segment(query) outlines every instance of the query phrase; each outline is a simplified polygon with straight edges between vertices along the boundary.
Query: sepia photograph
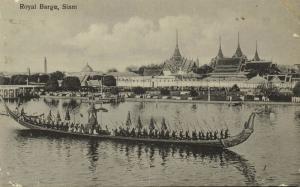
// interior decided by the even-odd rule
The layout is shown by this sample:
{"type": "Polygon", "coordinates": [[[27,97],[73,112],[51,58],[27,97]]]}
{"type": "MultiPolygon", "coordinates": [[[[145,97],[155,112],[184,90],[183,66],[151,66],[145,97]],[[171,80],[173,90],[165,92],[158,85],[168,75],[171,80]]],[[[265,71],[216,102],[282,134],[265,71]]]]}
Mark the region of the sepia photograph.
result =
{"type": "Polygon", "coordinates": [[[104,186],[300,186],[300,0],[0,0],[0,187],[81,187],[104,186]]]}

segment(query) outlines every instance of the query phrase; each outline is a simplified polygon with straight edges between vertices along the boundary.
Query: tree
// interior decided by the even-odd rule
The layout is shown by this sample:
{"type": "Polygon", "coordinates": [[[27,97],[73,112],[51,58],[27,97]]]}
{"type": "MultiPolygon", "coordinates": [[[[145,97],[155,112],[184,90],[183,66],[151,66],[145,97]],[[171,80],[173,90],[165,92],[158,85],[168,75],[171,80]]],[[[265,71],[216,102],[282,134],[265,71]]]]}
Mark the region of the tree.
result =
{"type": "Polygon", "coordinates": [[[77,77],[69,76],[71,77],[65,77],[62,82],[62,89],[69,91],[76,91],[80,90],[81,86],[79,78],[77,77]]]}
{"type": "Polygon", "coordinates": [[[236,85],[238,84],[234,84],[230,89],[231,92],[239,92],[240,90],[240,88],[236,85]]]}
{"type": "Polygon", "coordinates": [[[146,66],[141,66],[136,73],[140,75],[143,75],[145,67],[146,66]]]}
{"type": "Polygon", "coordinates": [[[65,76],[63,72],[59,71],[56,71],[50,74],[50,79],[59,80],[63,80],[64,76],[65,76]]]}
{"type": "Polygon", "coordinates": [[[10,78],[2,76],[0,76],[0,85],[6,85],[10,84],[10,78]]]}
{"type": "Polygon", "coordinates": [[[139,95],[141,95],[145,93],[145,89],[142,87],[134,87],[133,90],[134,94],[139,95]]]}
{"type": "Polygon", "coordinates": [[[193,97],[197,97],[199,95],[197,91],[193,88],[192,88],[190,92],[190,96],[193,97]]]}
{"type": "Polygon", "coordinates": [[[300,96],[300,82],[297,82],[293,89],[293,94],[298,97],[300,96]]]}
{"type": "Polygon", "coordinates": [[[29,82],[38,82],[40,76],[37,72],[36,74],[33,74],[29,76],[29,82]]]}
{"type": "Polygon", "coordinates": [[[113,72],[117,72],[119,71],[115,68],[112,68],[107,71],[108,73],[113,72]]]}
{"type": "Polygon", "coordinates": [[[170,90],[166,88],[162,88],[160,91],[161,95],[165,96],[169,96],[170,94],[170,90]]]}
{"type": "Polygon", "coordinates": [[[90,80],[98,80],[103,81],[103,85],[108,86],[116,86],[116,80],[114,76],[110,75],[95,75],[91,77],[90,76],[90,80]]]}
{"type": "Polygon", "coordinates": [[[110,93],[114,95],[118,95],[119,93],[119,88],[117,87],[111,87],[110,92],[110,93]]]}
{"type": "Polygon", "coordinates": [[[138,71],[138,67],[136,66],[129,66],[127,67],[126,68],[127,73],[128,72],[132,72],[136,73],[138,71]]]}
{"type": "Polygon", "coordinates": [[[11,84],[16,85],[23,85],[27,84],[28,75],[24,75],[18,74],[17,75],[13,75],[11,78],[11,84]]]}
{"type": "Polygon", "coordinates": [[[105,77],[104,75],[103,81],[103,85],[108,86],[116,86],[116,81],[115,77],[110,75],[106,75],[105,77]]]}
{"type": "Polygon", "coordinates": [[[53,79],[49,79],[51,80],[48,80],[45,86],[45,90],[48,91],[57,91],[59,89],[59,85],[57,80],[53,79]]]}
{"type": "Polygon", "coordinates": [[[194,68],[194,71],[192,72],[199,74],[205,74],[209,73],[213,71],[213,68],[210,66],[206,64],[202,65],[202,66],[198,68],[194,68]]]}
{"type": "Polygon", "coordinates": [[[45,74],[43,74],[39,76],[39,80],[40,78],[39,82],[42,83],[47,83],[49,79],[49,75],[45,74]]]}

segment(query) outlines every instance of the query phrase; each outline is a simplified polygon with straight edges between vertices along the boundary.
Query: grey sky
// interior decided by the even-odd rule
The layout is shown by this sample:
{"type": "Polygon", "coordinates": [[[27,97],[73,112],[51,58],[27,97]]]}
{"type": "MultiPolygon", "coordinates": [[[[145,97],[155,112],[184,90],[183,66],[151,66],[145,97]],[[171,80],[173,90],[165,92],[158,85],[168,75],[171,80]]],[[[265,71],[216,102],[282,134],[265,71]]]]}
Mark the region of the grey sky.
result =
{"type": "Polygon", "coordinates": [[[199,58],[201,64],[209,63],[210,59],[216,55],[218,48],[218,37],[222,36],[222,46],[225,56],[230,56],[234,53],[237,43],[237,32],[240,31],[240,41],[243,52],[250,58],[254,56],[255,46],[255,40],[258,40],[259,56],[265,59],[273,59],[274,63],[291,65],[299,62],[300,56],[300,1],[295,0],[273,1],[258,1],[240,0],[236,1],[194,0],[150,0],[144,1],[136,0],[1,0],[0,13],[0,71],[25,71],[28,66],[33,71],[43,71],[43,57],[47,55],[49,71],[59,70],[68,71],[79,71],[87,62],[96,70],[105,70],[115,67],[120,70],[124,70],[127,65],[140,65],[152,63],[159,63],[172,55],[175,44],[175,30],[178,29],[180,50],[183,56],[194,59],[199,58]],[[19,3],[32,4],[39,3],[60,5],[64,3],[79,5],[77,10],[62,10],[58,11],[36,10],[29,11],[25,10],[19,10],[19,3]]]}

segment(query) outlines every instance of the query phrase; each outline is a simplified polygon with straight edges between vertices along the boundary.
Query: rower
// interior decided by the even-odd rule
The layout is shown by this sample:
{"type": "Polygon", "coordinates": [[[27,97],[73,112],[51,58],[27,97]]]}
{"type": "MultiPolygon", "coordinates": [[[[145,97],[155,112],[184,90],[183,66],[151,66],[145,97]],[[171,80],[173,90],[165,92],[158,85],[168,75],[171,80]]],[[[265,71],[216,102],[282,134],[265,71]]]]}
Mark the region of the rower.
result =
{"type": "Polygon", "coordinates": [[[166,130],[165,137],[167,139],[169,139],[170,135],[170,134],[169,130],[166,130]]]}
{"type": "Polygon", "coordinates": [[[206,140],[209,140],[209,136],[210,138],[209,133],[207,130],[206,135],[206,140]]]}
{"type": "Polygon", "coordinates": [[[118,128],[115,128],[114,131],[114,135],[117,136],[119,135],[118,130],[118,128]]]}
{"type": "Polygon", "coordinates": [[[80,133],[84,133],[84,125],[82,123],[80,126],[80,133]]]}
{"type": "Polygon", "coordinates": [[[154,137],[154,133],[153,129],[150,129],[149,132],[149,137],[152,138],[154,137]]]}
{"type": "Polygon", "coordinates": [[[172,132],[172,138],[175,139],[176,139],[176,131],[174,129],[172,132]]]}
{"type": "Polygon", "coordinates": [[[209,133],[210,140],[214,139],[213,138],[213,135],[211,131],[209,133]]]}
{"type": "Polygon", "coordinates": [[[70,127],[70,131],[73,132],[74,132],[74,123],[72,122],[70,127]]]}
{"type": "Polygon", "coordinates": [[[159,132],[156,128],[155,131],[154,138],[157,138],[159,136],[159,132]]]}
{"type": "Polygon", "coordinates": [[[195,129],[192,133],[192,138],[193,140],[197,140],[197,136],[196,131],[195,129]]]}
{"type": "Polygon", "coordinates": [[[202,140],[202,131],[199,131],[198,134],[198,139],[201,140],[202,140]]]}
{"type": "Polygon", "coordinates": [[[130,133],[130,136],[135,137],[135,128],[133,127],[130,133]]]}
{"type": "Polygon", "coordinates": [[[184,138],[183,135],[183,130],[180,130],[179,135],[180,139],[182,140],[184,138]]]}
{"type": "Polygon", "coordinates": [[[218,139],[217,138],[218,131],[214,131],[214,139],[218,139]]]}
{"type": "Polygon", "coordinates": [[[189,131],[188,129],[185,134],[185,138],[188,140],[190,140],[189,131]]]}
{"type": "Polygon", "coordinates": [[[146,137],[144,138],[148,137],[148,133],[146,128],[144,128],[143,131],[143,137],[146,137]]]}
{"type": "Polygon", "coordinates": [[[69,131],[69,123],[66,123],[64,127],[65,132],[66,131],[69,131]]]}
{"type": "Polygon", "coordinates": [[[21,116],[24,116],[25,115],[24,108],[22,106],[21,112],[21,116]]]}
{"type": "Polygon", "coordinates": [[[224,138],[223,129],[221,129],[220,136],[221,140],[222,139],[224,138]]]}
{"type": "Polygon", "coordinates": [[[164,139],[165,133],[164,129],[161,129],[160,136],[159,138],[164,139]]]}
{"type": "Polygon", "coordinates": [[[227,127],[225,130],[225,139],[229,137],[230,135],[229,136],[229,131],[227,127]]]}
{"type": "Polygon", "coordinates": [[[78,132],[79,126],[79,124],[77,122],[75,125],[75,131],[78,132]]]}

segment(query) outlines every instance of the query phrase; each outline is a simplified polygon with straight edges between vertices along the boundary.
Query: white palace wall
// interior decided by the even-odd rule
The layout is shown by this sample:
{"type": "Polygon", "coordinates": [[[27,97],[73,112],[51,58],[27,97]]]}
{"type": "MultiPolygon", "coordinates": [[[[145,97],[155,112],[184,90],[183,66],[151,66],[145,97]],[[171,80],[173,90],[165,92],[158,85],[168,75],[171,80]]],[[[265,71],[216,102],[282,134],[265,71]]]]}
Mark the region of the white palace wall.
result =
{"type": "MultiPolygon", "coordinates": [[[[193,79],[177,79],[174,77],[166,77],[160,76],[156,77],[136,76],[132,77],[117,77],[116,79],[117,83],[116,83],[118,87],[144,87],[148,88],[153,87],[151,88],[164,87],[231,87],[236,84],[239,88],[244,88],[248,89],[255,88],[263,84],[256,83],[252,83],[247,80],[239,81],[241,80],[234,80],[236,81],[230,80],[209,80],[201,79],[203,80],[193,79]]],[[[282,88],[291,89],[295,86],[295,82],[282,82],[280,83],[272,83],[272,86],[277,86],[275,87],[282,88]]]]}

